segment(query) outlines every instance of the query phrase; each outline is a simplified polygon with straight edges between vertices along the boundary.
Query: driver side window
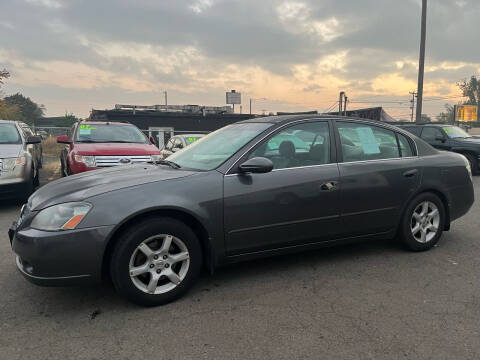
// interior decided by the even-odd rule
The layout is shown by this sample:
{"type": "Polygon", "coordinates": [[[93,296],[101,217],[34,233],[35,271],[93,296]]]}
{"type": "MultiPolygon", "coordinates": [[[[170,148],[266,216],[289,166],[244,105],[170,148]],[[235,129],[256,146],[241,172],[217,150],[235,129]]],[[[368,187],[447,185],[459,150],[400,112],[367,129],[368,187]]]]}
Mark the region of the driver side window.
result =
{"type": "Polygon", "coordinates": [[[270,159],[274,165],[273,169],[282,169],[308,166],[321,165],[330,163],[330,143],[329,126],[327,122],[323,121],[321,122],[312,122],[304,123],[292,126],[273,135],[262,143],[250,154],[248,158],[263,157],[270,159]]]}

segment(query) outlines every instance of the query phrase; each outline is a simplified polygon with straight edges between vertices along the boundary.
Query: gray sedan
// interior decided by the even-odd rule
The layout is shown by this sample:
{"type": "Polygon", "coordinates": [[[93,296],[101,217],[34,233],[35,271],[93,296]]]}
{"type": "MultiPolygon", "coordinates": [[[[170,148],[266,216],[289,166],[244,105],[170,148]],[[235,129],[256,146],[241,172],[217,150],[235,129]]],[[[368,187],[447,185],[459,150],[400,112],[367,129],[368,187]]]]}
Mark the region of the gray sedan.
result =
{"type": "Polygon", "coordinates": [[[42,153],[41,155],[41,141],[40,137],[34,136],[24,131],[19,123],[12,121],[0,120],[0,199],[11,198],[19,199],[25,202],[39,183],[39,169],[41,166],[42,153]]]}
{"type": "Polygon", "coordinates": [[[365,239],[391,239],[397,237],[410,251],[424,251],[433,247],[452,222],[468,212],[474,200],[471,170],[468,162],[462,155],[437,151],[422,140],[398,128],[378,122],[344,118],[304,115],[261,118],[240,122],[214,132],[157,164],[132,165],[77,175],[50,183],[31,196],[19,219],[9,231],[18,269],[31,282],[42,285],[65,285],[97,282],[106,277],[110,277],[117,291],[135,303],[148,306],[167,303],[183,295],[194,283],[203,266],[212,272],[216,268],[230,263],[278,254],[291,253],[365,239]]]}

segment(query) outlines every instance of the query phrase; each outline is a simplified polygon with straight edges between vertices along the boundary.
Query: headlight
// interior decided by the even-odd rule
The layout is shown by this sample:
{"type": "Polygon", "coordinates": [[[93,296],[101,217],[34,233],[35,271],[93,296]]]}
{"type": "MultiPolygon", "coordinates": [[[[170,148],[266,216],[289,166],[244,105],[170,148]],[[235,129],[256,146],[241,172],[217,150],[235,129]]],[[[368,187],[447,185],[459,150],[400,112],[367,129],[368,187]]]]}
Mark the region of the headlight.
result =
{"type": "Polygon", "coordinates": [[[88,203],[77,202],[65,203],[52,206],[42,210],[35,216],[30,227],[40,230],[52,231],[67,230],[71,230],[76,228],[92,207],[92,205],[88,203]]]}
{"type": "Polygon", "coordinates": [[[6,158],[2,160],[3,166],[2,164],[3,170],[13,170],[15,166],[24,166],[26,161],[25,157],[20,157],[16,158],[6,158]]]}
{"type": "Polygon", "coordinates": [[[96,165],[95,160],[95,156],[89,156],[79,155],[75,155],[74,157],[76,162],[80,162],[85,164],[88,167],[95,167],[96,165]]]}
{"type": "Polygon", "coordinates": [[[153,163],[154,161],[154,163],[158,161],[162,160],[162,158],[160,154],[155,154],[157,155],[151,155],[151,159],[153,163]]]}

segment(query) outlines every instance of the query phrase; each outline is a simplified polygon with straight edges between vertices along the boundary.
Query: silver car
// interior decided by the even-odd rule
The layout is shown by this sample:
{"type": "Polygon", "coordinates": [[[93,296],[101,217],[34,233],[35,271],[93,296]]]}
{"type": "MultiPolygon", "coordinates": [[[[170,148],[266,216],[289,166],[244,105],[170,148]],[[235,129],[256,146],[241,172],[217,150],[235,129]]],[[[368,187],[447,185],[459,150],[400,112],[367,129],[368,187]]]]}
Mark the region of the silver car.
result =
{"type": "Polygon", "coordinates": [[[204,136],[206,134],[184,134],[178,135],[172,137],[161,151],[162,160],[176,152],[190,145],[204,136]]]}
{"type": "Polygon", "coordinates": [[[38,170],[40,166],[39,159],[35,145],[40,143],[41,139],[37,136],[27,136],[17,122],[4,120],[0,120],[0,198],[13,198],[25,201],[33,192],[35,188],[39,183],[39,174],[38,170]]]}

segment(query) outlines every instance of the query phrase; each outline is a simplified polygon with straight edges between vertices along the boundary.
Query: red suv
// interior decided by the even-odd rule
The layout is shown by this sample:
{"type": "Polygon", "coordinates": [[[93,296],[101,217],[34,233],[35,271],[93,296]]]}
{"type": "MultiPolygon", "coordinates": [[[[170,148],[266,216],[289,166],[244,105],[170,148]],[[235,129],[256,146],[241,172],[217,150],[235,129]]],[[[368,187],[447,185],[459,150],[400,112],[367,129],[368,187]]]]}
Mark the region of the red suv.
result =
{"type": "Polygon", "coordinates": [[[126,123],[102,122],[93,122],[89,121],[76,123],[73,127],[70,136],[58,136],[57,143],[68,144],[61,152],[61,157],[62,175],[65,176],[106,167],[146,162],[154,162],[160,160],[160,151],[136,126],[126,123]]]}

